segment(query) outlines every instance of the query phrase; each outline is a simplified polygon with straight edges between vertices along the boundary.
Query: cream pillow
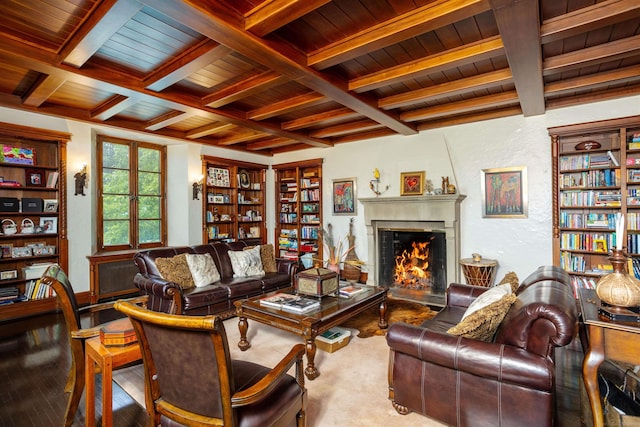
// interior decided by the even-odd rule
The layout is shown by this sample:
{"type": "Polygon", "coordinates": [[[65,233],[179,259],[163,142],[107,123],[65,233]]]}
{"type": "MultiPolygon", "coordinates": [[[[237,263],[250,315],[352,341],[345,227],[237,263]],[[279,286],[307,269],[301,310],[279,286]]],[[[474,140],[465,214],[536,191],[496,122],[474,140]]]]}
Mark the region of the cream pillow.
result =
{"type": "Polygon", "coordinates": [[[260,246],[255,246],[253,248],[241,251],[228,251],[234,273],[233,277],[244,277],[256,275],[264,275],[264,271],[261,260],[260,253],[260,246]]]}
{"type": "MultiPolygon", "coordinates": [[[[263,245],[260,245],[260,256],[263,269],[265,273],[275,273],[278,271],[275,256],[274,246],[271,244],[267,244],[263,245]]],[[[250,246],[243,248],[244,251],[246,251],[254,248],[254,246],[250,246]]]]}
{"type": "Polygon", "coordinates": [[[193,281],[196,287],[202,287],[210,284],[219,281],[221,277],[210,254],[206,253],[207,254],[186,254],[186,260],[193,279],[193,281]]]}
{"type": "Polygon", "coordinates": [[[509,283],[493,287],[486,291],[475,299],[468,307],[463,316],[461,320],[463,320],[474,312],[482,309],[495,302],[512,293],[511,285],[509,283]]]}
{"type": "Polygon", "coordinates": [[[182,254],[167,258],[160,257],[155,259],[156,266],[161,275],[165,280],[176,283],[183,289],[187,289],[194,286],[194,281],[189,267],[186,260],[186,254],[182,254]]]}

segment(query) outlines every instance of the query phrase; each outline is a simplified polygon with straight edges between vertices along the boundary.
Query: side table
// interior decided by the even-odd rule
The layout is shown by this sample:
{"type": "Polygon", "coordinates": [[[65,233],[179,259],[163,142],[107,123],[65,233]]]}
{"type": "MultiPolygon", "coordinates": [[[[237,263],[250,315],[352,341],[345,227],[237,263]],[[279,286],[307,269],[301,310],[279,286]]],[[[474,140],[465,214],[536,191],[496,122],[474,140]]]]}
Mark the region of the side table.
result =
{"type": "Polygon", "coordinates": [[[461,259],[460,262],[467,284],[475,286],[480,286],[489,287],[493,285],[498,263],[496,260],[488,259],[483,258],[476,254],[474,254],[474,258],[461,259]]]}
{"type": "Polygon", "coordinates": [[[604,427],[603,410],[600,400],[600,394],[598,384],[598,368],[605,359],[610,359],[635,365],[640,364],[640,325],[610,321],[598,315],[598,309],[600,301],[594,289],[579,289],[579,298],[582,315],[582,320],[588,329],[588,348],[583,363],[582,369],[585,386],[593,416],[593,427],[604,427]]]}

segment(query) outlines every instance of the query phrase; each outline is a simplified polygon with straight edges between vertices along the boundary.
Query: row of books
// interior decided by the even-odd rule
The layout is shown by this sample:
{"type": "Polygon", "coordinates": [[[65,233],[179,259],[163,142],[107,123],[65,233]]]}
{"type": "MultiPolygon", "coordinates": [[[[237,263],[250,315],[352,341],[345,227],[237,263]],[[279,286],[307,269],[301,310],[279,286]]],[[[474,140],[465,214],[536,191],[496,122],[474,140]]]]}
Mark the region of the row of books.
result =
{"type": "Polygon", "coordinates": [[[305,226],[301,227],[301,234],[303,239],[318,239],[319,235],[319,227],[317,226],[305,226]]]}
{"type": "Polygon", "coordinates": [[[582,213],[571,213],[563,210],[560,214],[560,228],[605,228],[613,230],[615,229],[615,222],[616,216],[612,213],[590,213],[586,214],[582,213]]]}
{"type": "Polygon", "coordinates": [[[43,299],[55,296],[55,293],[51,287],[42,283],[40,279],[35,280],[31,280],[26,283],[25,292],[24,297],[29,300],[34,300],[43,299]]]}
{"type": "Polygon", "coordinates": [[[565,174],[561,175],[560,184],[561,188],[590,187],[615,187],[620,185],[620,169],[597,169],[599,170],[594,170],[565,174]]]}
{"type": "Polygon", "coordinates": [[[320,186],[318,178],[314,179],[304,178],[300,180],[301,188],[317,188],[320,186]]]}
{"type": "Polygon", "coordinates": [[[573,250],[599,252],[607,252],[609,248],[615,247],[616,242],[615,237],[615,233],[580,233],[562,232],[560,238],[560,244],[561,250],[573,250]]]}
{"type": "Polygon", "coordinates": [[[612,167],[614,164],[609,156],[606,152],[602,153],[597,153],[587,153],[575,155],[561,156],[559,162],[560,172],[581,169],[586,169],[596,167],[612,167]]]}
{"type": "Polygon", "coordinates": [[[305,202],[308,201],[319,201],[320,199],[320,191],[319,189],[315,189],[313,190],[302,190],[300,194],[301,194],[301,201],[305,202]]]}
{"type": "Polygon", "coordinates": [[[582,191],[577,190],[575,191],[563,191],[560,197],[560,204],[562,208],[569,207],[594,206],[620,206],[621,198],[621,193],[618,191],[594,191],[596,190],[582,191]]]}

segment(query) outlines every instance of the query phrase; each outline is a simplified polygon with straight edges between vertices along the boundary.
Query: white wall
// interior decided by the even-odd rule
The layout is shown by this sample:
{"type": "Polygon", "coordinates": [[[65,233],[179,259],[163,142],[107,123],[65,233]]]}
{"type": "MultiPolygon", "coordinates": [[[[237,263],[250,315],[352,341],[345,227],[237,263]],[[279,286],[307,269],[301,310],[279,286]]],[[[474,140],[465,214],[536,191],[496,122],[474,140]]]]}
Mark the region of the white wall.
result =
{"type": "MultiPolygon", "coordinates": [[[[274,164],[323,157],[324,222],[333,224],[336,238],[347,234],[350,216],[332,216],[331,195],[332,179],[356,177],[358,197],[375,197],[368,186],[375,168],[380,169],[382,185],[390,185],[389,190],[379,197],[399,195],[400,172],[423,170],[436,187],[440,186],[442,176],[447,176],[467,198],[461,204],[462,257],[469,257],[474,251],[499,261],[498,277],[509,271],[514,271],[522,278],[539,265],[552,263],[551,242],[551,195],[550,142],[547,127],[636,115],[640,115],[640,96],[550,111],[544,115],[526,118],[518,116],[426,131],[410,137],[396,136],[338,145],[328,149],[315,148],[268,157],[148,135],[19,111],[0,107],[0,121],[72,133],[67,152],[68,222],[70,250],[69,274],[76,292],[89,290],[89,269],[86,257],[94,251],[95,208],[93,201],[95,179],[94,175],[95,135],[100,134],[159,143],[168,145],[168,175],[169,244],[194,244],[200,242],[202,234],[201,201],[192,201],[192,183],[201,173],[201,154],[264,164],[274,164]],[[529,185],[528,219],[482,219],[480,179],[482,169],[526,165],[529,185]],[[89,163],[89,188],[85,197],[73,195],[73,176],[82,163],[89,163]]],[[[272,243],[275,218],[273,172],[267,172],[267,214],[268,240],[272,243]]],[[[366,260],[367,252],[362,206],[358,205],[355,219],[356,251],[360,258],[366,260]]]]}

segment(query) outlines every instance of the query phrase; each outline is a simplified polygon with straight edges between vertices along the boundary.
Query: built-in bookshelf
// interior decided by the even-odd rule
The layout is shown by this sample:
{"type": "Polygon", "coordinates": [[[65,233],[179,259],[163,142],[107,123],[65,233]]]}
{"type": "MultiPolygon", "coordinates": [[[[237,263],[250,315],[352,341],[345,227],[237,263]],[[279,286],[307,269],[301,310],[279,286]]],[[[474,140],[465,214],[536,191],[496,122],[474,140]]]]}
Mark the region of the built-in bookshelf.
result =
{"type": "Polygon", "coordinates": [[[620,238],[625,251],[631,256],[629,266],[632,273],[640,255],[640,116],[604,121],[549,128],[552,144],[553,190],[553,248],[554,262],[571,274],[574,290],[580,287],[595,288],[599,278],[611,271],[610,252],[617,244],[620,238]],[[615,225],[617,212],[624,214],[626,226],[622,236],[617,234],[615,225]]]}
{"type": "Polygon", "coordinates": [[[265,211],[265,185],[266,165],[238,161],[208,156],[202,156],[203,174],[203,222],[204,226],[203,241],[208,242],[220,240],[229,241],[252,238],[259,238],[262,242],[266,242],[265,211]]]}
{"type": "Polygon", "coordinates": [[[274,165],[276,186],[275,191],[277,199],[276,206],[276,220],[275,235],[280,257],[296,259],[307,265],[322,261],[322,243],[320,238],[322,225],[322,159],[313,159],[305,161],[274,165]]]}
{"type": "Polygon", "coordinates": [[[63,178],[66,167],[66,144],[71,136],[67,133],[0,123],[0,307],[0,321],[47,312],[56,309],[56,301],[49,289],[39,286],[38,279],[50,263],[57,263],[67,271],[68,257],[68,248],[66,224],[66,182],[63,178]]]}

